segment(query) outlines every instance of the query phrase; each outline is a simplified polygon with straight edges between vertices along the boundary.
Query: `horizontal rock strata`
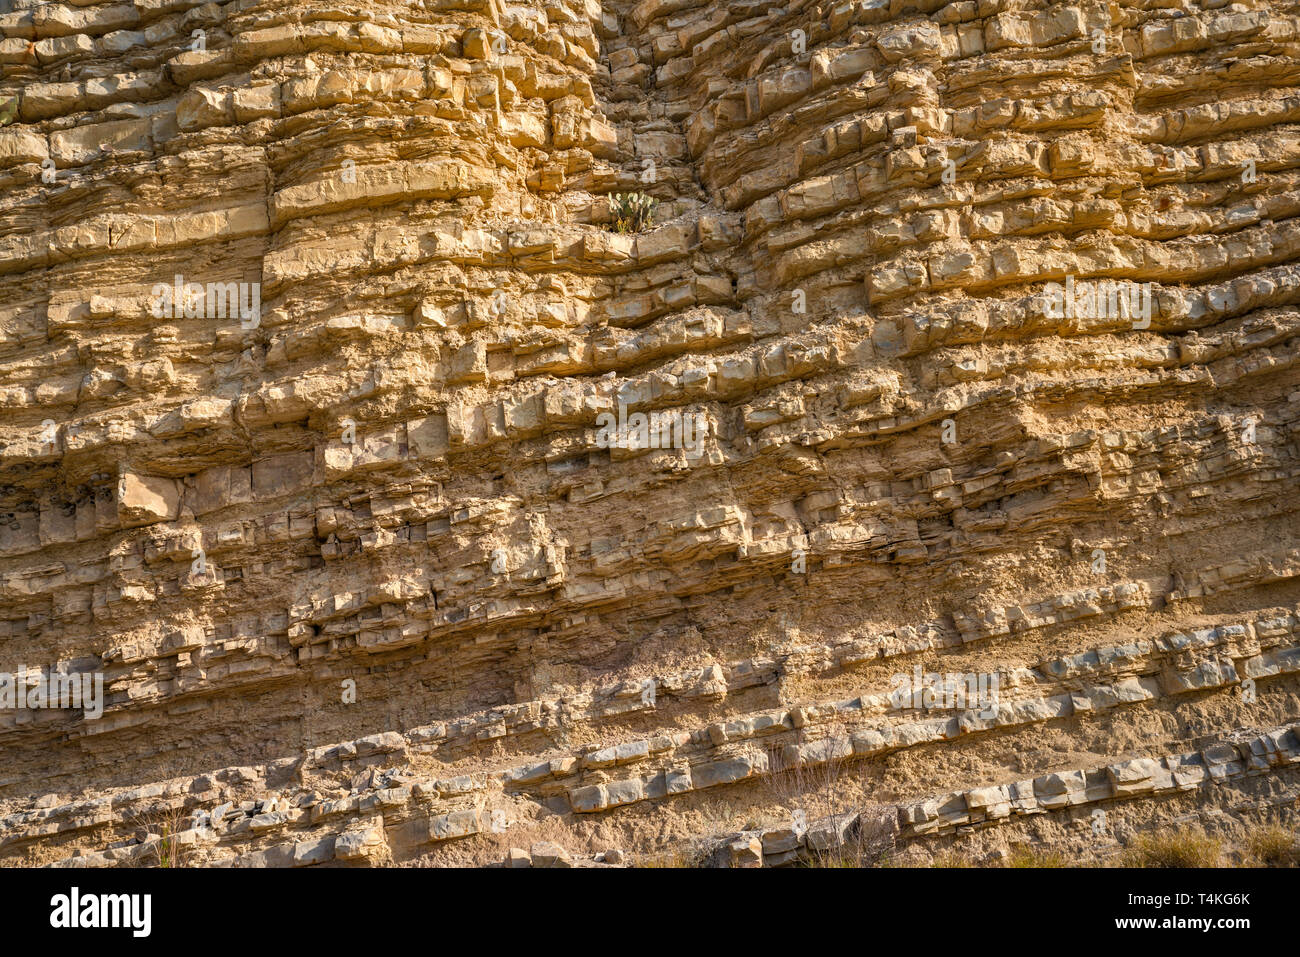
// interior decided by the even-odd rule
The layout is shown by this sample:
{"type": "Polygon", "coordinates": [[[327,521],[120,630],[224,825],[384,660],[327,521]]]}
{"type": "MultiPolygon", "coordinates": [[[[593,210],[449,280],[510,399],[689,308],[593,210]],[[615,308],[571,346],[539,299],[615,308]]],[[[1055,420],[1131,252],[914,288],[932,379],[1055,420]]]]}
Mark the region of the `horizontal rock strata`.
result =
{"type": "Polygon", "coordinates": [[[0,706],[0,863],[95,866],[183,863],[235,866],[615,862],[681,847],[716,865],[784,864],[847,839],[864,807],[885,807],[895,841],[926,854],[954,840],[1096,847],[1093,810],[1106,810],[1105,841],[1184,823],[1295,824],[1300,704],[1300,4],[1286,0],[1052,4],[1030,0],[575,0],[384,3],[0,2],[0,672],[101,678],[103,709],[0,706]],[[932,673],[988,678],[997,700],[922,707],[890,697],[901,679],[932,673]],[[631,192],[659,201],[647,229],[618,233],[612,204],[631,192]],[[656,441],[610,442],[606,418],[640,429],[650,422],[656,441]]]}

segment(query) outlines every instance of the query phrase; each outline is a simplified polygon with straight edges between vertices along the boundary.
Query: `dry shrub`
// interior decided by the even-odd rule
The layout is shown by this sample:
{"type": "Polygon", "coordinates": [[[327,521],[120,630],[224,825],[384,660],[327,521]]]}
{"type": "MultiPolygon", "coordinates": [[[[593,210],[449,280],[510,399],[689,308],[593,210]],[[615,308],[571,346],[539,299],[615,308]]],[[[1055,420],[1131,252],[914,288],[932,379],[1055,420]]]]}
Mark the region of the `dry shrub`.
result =
{"type": "Polygon", "coordinates": [[[1023,845],[1015,848],[1006,863],[1008,868],[1064,868],[1069,866],[1065,859],[1059,852],[1055,852],[1035,849],[1023,845]]]}
{"type": "Polygon", "coordinates": [[[636,858],[632,866],[639,868],[693,868],[702,866],[701,862],[695,854],[687,848],[679,845],[673,848],[640,856],[636,858]]]}
{"type": "Polygon", "coordinates": [[[1300,843],[1296,834],[1280,826],[1271,826],[1254,831],[1249,837],[1248,846],[1251,858],[1262,866],[1287,868],[1300,866],[1300,843]]]}
{"type": "Polygon", "coordinates": [[[1123,866],[1143,868],[1202,868],[1219,866],[1222,858],[1222,842],[1196,829],[1182,829],[1177,831],[1142,835],[1126,849],[1122,857],[1123,866]]]}
{"type": "MultiPolygon", "coordinates": [[[[806,844],[800,862],[811,867],[854,868],[879,866],[894,849],[898,831],[896,806],[884,804],[855,805],[846,794],[846,773],[851,757],[809,763],[789,756],[786,747],[775,745],[768,748],[768,769],[765,778],[771,790],[787,808],[804,811],[809,828],[829,819],[838,819],[857,814],[857,819],[846,830],[843,842],[820,849],[806,844]]],[[[848,738],[843,729],[831,727],[819,745],[826,746],[826,742],[848,738]]],[[[801,751],[804,742],[801,734],[796,737],[793,752],[801,751]]]]}
{"type": "Polygon", "coordinates": [[[954,849],[950,849],[938,855],[933,859],[930,865],[933,868],[968,868],[972,866],[969,858],[954,849]]]}
{"type": "Polygon", "coordinates": [[[181,846],[177,841],[177,834],[189,828],[190,815],[179,808],[155,808],[140,812],[132,816],[132,822],[138,830],[155,837],[155,842],[148,855],[137,861],[137,866],[154,866],[162,868],[184,867],[192,848],[181,846]]]}

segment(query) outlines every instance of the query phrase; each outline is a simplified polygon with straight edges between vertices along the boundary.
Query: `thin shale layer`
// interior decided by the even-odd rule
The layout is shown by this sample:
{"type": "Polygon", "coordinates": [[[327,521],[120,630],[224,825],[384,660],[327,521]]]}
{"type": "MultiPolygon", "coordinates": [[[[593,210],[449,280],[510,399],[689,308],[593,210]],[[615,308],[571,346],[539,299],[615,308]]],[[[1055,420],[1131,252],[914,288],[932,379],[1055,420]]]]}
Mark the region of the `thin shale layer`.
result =
{"type": "Polygon", "coordinates": [[[995,856],[1016,843],[1105,857],[1143,832],[1190,823],[1232,834],[1271,820],[1295,827],[1300,781],[1300,369],[1300,3],[716,0],[74,3],[0,2],[0,669],[101,680],[99,707],[53,708],[0,686],[0,860],[7,864],[296,866],[321,864],[614,863],[666,852],[682,863],[785,864],[872,826],[917,861],[956,846],[995,856]],[[617,233],[610,201],[633,192],[659,200],[649,229],[617,233]]]}

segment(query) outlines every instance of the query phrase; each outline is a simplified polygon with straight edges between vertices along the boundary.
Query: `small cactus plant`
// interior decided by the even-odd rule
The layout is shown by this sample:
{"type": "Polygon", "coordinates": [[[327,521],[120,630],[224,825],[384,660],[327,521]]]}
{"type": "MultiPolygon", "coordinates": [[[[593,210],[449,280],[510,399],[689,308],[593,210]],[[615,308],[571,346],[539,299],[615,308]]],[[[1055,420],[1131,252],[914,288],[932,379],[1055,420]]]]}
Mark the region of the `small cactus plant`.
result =
{"type": "Polygon", "coordinates": [[[642,193],[631,193],[627,194],[613,194],[609,202],[613,219],[612,226],[614,231],[620,233],[640,232],[652,225],[653,212],[658,203],[656,199],[642,193]]]}

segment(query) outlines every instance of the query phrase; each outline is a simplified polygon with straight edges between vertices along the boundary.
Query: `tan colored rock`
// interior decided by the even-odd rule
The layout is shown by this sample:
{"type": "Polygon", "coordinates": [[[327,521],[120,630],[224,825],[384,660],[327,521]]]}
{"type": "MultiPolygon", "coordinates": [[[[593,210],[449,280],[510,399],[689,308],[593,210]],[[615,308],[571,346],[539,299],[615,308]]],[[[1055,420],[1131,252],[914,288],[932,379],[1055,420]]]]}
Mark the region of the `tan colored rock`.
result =
{"type": "Polygon", "coordinates": [[[68,681],[103,678],[103,700],[60,709],[0,707],[0,862],[149,867],[165,852],[164,825],[184,863],[247,867],[427,865],[615,866],[626,861],[749,866],[927,861],[956,846],[978,861],[1017,862],[1025,845],[1074,861],[1101,861],[1138,831],[1179,826],[1213,809],[1216,832],[1243,849],[1258,820],[1296,821],[1276,796],[1293,792],[1300,742],[1291,714],[1300,660],[1300,581],[1297,159],[1297,4],[1135,6],[948,4],[926,11],[876,2],[781,8],[707,0],[458,1],[375,8],[289,1],[281,7],[22,3],[0,18],[0,401],[0,671],[36,663],[68,681]]]}
{"type": "Polygon", "coordinates": [[[124,527],[136,527],[176,519],[179,510],[180,494],[175,479],[124,472],[119,480],[118,493],[118,517],[124,527]]]}

